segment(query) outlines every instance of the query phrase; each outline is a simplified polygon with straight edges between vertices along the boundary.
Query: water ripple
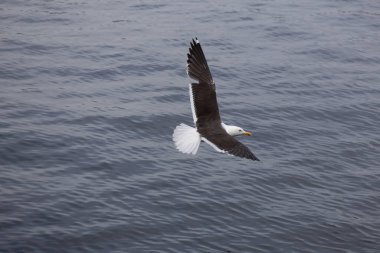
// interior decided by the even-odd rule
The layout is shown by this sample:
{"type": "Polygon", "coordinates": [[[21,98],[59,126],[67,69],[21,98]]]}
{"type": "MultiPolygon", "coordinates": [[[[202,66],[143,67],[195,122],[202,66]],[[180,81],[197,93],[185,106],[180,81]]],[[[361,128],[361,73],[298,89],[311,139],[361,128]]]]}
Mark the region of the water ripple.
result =
{"type": "Polygon", "coordinates": [[[255,252],[377,252],[379,245],[379,146],[379,56],[377,5],[372,1],[331,1],[297,2],[265,1],[249,3],[243,1],[217,2],[175,2],[161,1],[156,3],[91,1],[42,1],[33,0],[21,6],[19,1],[2,1],[4,35],[0,41],[0,78],[2,91],[0,95],[0,187],[2,204],[0,208],[0,252],[216,252],[220,253],[255,252]],[[221,114],[224,122],[239,125],[254,132],[252,137],[236,137],[260,157],[261,162],[254,162],[215,152],[211,147],[202,142],[197,156],[178,153],[172,141],[172,130],[180,123],[193,124],[188,95],[189,80],[186,76],[186,55],[190,39],[196,36],[201,40],[216,84],[221,114]]]}

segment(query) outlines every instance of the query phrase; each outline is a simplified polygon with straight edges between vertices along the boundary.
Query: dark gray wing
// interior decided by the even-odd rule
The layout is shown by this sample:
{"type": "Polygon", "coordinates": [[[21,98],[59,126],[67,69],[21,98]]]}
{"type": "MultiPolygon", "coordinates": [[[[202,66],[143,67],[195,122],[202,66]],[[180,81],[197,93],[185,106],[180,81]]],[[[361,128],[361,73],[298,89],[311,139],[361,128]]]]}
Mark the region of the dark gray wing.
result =
{"type": "Polygon", "coordinates": [[[190,84],[190,91],[192,107],[193,111],[194,109],[195,117],[194,121],[195,121],[197,128],[202,127],[207,127],[211,124],[221,125],[221,121],[218,106],[216,95],[215,86],[207,62],[200,44],[198,40],[193,39],[190,45],[187,62],[187,72],[190,78],[191,78],[199,82],[190,84]]]}
{"type": "Polygon", "coordinates": [[[259,160],[248,148],[233,137],[228,134],[223,128],[219,129],[214,129],[211,131],[207,131],[207,129],[201,129],[201,132],[203,132],[202,136],[208,141],[210,145],[214,146],[214,148],[219,149],[219,151],[225,152],[231,155],[232,155],[253,160],[259,160]]]}
{"type": "Polygon", "coordinates": [[[215,85],[213,81],[211,73],[208,66],[207,61],[205,57],[201,46],[197,38],[194,41],[194,38],[190,44],[190,46],[188,55],[187,66],[187,70],[189,77],[205,85],[209,85],[213,87],[215,90],[215,85]]]}

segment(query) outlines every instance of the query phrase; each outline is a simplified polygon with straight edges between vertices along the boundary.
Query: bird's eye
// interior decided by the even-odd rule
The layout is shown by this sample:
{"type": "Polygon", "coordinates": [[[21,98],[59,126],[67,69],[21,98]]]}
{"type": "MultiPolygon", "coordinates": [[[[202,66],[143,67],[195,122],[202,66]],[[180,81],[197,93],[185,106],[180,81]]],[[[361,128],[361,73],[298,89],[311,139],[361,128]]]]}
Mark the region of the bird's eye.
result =
{"type": "Polygon", "coordinates": [[[240,130],[239,128],[239,132],[242,132],[241,128],[240,130]]]}

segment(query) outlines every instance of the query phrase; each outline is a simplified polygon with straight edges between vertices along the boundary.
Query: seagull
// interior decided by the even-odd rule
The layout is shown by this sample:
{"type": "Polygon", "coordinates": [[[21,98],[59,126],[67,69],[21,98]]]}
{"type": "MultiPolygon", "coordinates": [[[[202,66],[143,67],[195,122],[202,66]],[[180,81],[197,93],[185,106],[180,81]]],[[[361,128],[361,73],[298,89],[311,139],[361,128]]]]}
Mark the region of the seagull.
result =
{"type": "Polygon", "coordinates": [[[240,127],[226,124],[222,122],[219,112],[216,94],[216,88],[199,40],[195,37],[190,44],[189,52],[187,55],[187,73],[189,77],[198,82],[189,84],[189,90],[191,109],[195,127],[189,126],[183,123],[179,124],[174,130],[173,135],[173,140],[177,149],[183,153],[196,155],[201,142],[203,141],[213,147],[216,151],[239,157],[255,160],[259,160],[247,147],[233,137],[241,135],[249,136],[253,133],[244,130],[240,127]]]}

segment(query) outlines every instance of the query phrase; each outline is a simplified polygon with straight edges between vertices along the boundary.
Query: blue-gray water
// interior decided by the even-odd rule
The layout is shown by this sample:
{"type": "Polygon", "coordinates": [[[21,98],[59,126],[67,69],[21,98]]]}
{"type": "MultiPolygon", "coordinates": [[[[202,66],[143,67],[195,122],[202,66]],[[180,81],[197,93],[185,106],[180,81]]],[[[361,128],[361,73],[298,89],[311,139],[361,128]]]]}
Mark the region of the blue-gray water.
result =
{"type": "Polygon", "coordinates": [[[338,0],[304,1],[171,1],[165,0],[153,1],[51,1],[33,0],[29,1],[1,0],[0,8],[0,252],[205,252],[209,253],[278,252],[380,252],[380,5],[378,1],[343,1],[338,0]],[[187,87],[189,80],[185,72],[187,47],[195,35],[200,39],[217,85],[220,108],[224,121],[254,131],[253,137],[240,138],[262,161],[254,162],[217,153],[203,142],[197,156],[180,154],[171,141],[172,130],[180,123],[192,124],[187,87]]]}

